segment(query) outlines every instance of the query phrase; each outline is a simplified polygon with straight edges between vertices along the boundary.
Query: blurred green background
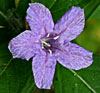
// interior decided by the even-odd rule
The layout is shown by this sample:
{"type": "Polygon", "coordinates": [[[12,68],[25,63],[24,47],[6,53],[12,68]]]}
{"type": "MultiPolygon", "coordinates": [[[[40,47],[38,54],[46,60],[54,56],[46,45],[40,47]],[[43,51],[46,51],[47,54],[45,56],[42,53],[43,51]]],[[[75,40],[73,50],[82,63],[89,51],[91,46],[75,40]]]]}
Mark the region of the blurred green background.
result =
{"type": "Polygon", "coordinates": [[[100,0],[0,0],[0,93],[100,93],[100,0]],[[77,71],[73,72],[63,67],[59,64],[57,64],[56,71],[53,84],[51,90],[41,90],[35,87],[34,78],[32,74],[32,70],[31,61],[27,61],[19,59],[12,59],[11,53],[8,50],[8,44],[11,39],[26,29],[29,29],[25,18],[26,14],[26,12],[29,3],[35,3],[33,2],[38,2],[43,4],[50,9],[51,12],[55,23],[63,16],[65,12],[73,6],[79,6],[85,10],[85,14],[86,22],[84,30],[79,37],[78,37],[73,41],[81,46],[94,53],[93,57],[94,61],[92,65],[90,67],[77,71]],[[87,86],[84,82],[82,82],[81,78],[82,78],[87,82],[87,86]],[[88,87],[91,86],[90,88],[88,87]]]}

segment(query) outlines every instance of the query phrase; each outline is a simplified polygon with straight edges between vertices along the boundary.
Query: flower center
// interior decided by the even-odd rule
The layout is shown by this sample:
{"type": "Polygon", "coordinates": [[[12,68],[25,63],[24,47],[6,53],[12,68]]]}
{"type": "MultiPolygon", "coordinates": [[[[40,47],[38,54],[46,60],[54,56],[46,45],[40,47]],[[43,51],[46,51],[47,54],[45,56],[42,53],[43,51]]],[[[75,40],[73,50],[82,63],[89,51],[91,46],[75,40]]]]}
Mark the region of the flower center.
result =
{"type": "Polygon", "coordinates": [[[57,43],[59,36],[56,36],[51,34],[47,34],[46,36],[41,39],[42,45],[42,49],[45,50],[45,51],[50,53],[50,54],[55,52],[56,51],[52,48],[56,46],[57,48],[58,45],[58,41],[57,43]]]}

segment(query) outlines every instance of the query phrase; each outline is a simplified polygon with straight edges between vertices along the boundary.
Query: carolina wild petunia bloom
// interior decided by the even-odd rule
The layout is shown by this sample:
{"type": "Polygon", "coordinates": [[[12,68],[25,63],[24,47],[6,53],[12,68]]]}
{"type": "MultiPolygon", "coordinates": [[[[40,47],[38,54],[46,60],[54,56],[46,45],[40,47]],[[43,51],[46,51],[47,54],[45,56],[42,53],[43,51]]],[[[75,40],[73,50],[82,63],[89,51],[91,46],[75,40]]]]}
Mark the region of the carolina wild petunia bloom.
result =
{"type": "Polygon", "coordinates": [[[79,7],[74,7],[74,6],[66,13],[62,17],[58,22],[54,25],[51,14],[48,8],[47,8],[43,5],[39,3],[31,3],[30,5],[29,3],[29,8],[27,10],[27,14],[26,18],[29,24],[31,31],[27,30],[23,32],[19,35],[11,40],[8,47],[13,56],[13,58],[19,58],[28,60],[33,57],[34,57],[32,61],[32,68],[35,81],[36,84],[38,88],[43,89],[50,89],[53,79],[55,71],[56,63],[58,62],[65,67],[69,69],[79,70],[80,69],[85,68],[91,65],[93,61],[92,56],[93,53],[88,51],[76,44],[69,42],[72,40],[76,38],[83,30],[85,22],[84,14],[84,10],[79,7]]]}

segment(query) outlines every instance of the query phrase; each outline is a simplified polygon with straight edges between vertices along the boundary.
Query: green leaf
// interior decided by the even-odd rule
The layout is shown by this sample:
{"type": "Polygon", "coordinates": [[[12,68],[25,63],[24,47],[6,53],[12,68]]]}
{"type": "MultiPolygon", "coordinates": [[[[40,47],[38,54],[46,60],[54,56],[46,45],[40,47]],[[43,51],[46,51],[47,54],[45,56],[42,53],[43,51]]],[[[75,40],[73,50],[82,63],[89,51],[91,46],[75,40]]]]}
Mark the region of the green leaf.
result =
{"type": "Polygon", "coordinates": [[[9,0],[10,4],[4,0],[4,1],[1,0],[0,3],[2,1],[3,4],[1,5],[0,14],[0,18],[1,22],[0,20],[0,26],[1,26],[5,27],[1,29],[0,27],[0,39],[1,37],[0,41],[1,43],[11,39],[12,38],[20,33],[25,30],[25,15],[26,17],[25,13],[26,15],[26,10],[28,6],[28,2],[29,4],[30,0],[23,0],[25,1],[21,0],[19,1],[17,9],[13,6],[15,6],[14,0],[12,1],[13,0],[9,0]],[[4,9],[3,8],[2,10],[3,6],[7,7],[4,9]]]}
{"type": "Polygon", "coordinates": [[[28,77],[26,84],[25,82],[25,85],[21,91],[21,93],[32,93],[32,92],[35,88],[35,83],[33,81],[33,75],[29,75],[29,79],[28,77]]]}
{"type": "Polygon", "coordinates": [[[0,46],[0,93],[32,93],[32,92],[34,89],[34,82],[32,72],[31,60],[30,62],[23,60],[17,59],[13,59],[9,52],[7,48],[7,44],[3,44],[1,45],[0,46]]]}
{"type": "Polygon", "coordinates": [[[88,6],[84,6],[85,11],[86,19],[89,18],[96,9],[100,4],[100,0],[92,0],[86,5],[88,6]],[[93,5],[93,6],[92,7],[92,5],[93,5]]]}
{"type": "Polygon", "coordinates": [[[65,92],[70,93],[100,93],[100,79],[99,81],[100,77],[100,73],[99,75],[100,71],[100,56],[94,55],[94,61],[92,65],[92,66],[89,67],[81,70],[79,71],[72,71],[71,69],[71,71],[63,67],[59,64],[57,64],[57,67],[55,76],[54,85],[55,89],[55,93],[67,93],[65,92]],[[95,90],[97,92],[92,92],[95,90]]]}
{"type": "Polygon", "coordinates": [[[0,11],[1,11],[5,13],[6,13],[8,9],[14,7],[14,0],[0,0],[0,11]]]}
{"type": "MultiPolygon", "coordinates": [[[[12,8],[13,6],[14,8],[14,0],[0,0],[0,11],[1,11],[5,14],[7,14],[8,9],[12,8]]],[[[6,23],[4,17],[3,18],[0,14],[0,20],[3,20],[1,21],[0,21],[0,25],[4,25],[6,23]]]]}
{"type": "Polygon", "coordinates": [[[27,8],[28,8],[28,3],[30,3],[30,0],[26,0],[22,1],[24,0],[19,0],[17,10],[16,8],[16,12],[22,17],[25,17],[27,8]]]}
{"type": "Polygon", "coordinates": [[[64,13],[67,13],[65,12],[73,6],[80,6],[80,7],[85,9],[86,20],[90,15],[91,15],[100,3],[100,0],[89,0],[91,1],[87,0],[48,0],[50,1],[44,0],[31,0],[32,3],[37,2],[44,4],[44,5],[50,9],[53,16],[53,19],[56,24],[57,20],[61,18],[62,15],[63,17],[64,13]]]}
{"type": "Polygon", "coordinates": [[[7,34],[6,34],[8,31],[8,29],[4,29],[6,28],[4,27],[8,25],[7,22],[6,18],[7,19],[6,17],[8,16],[6,16],[8,9],[12,8],[13,6],[14,8],[14,0],[0,0],[0,26],[3,26],[3,28],[0,28],[0,43],[7,40],[7,34]]]}
{"type": "Polygon", "coordinates": [[[49,0],[49,2],[46,0],[31,0],[32,3],[39,2],[37,3],[41,3],[50,9],[52,8],[56,1],[57,0],[49,0]]]}
{"type": "Polygon", "coordinates": [[[76,40],[77,43],[87,49],[95,53],[99,53],[100,55],[100,5],[99,5],[87,20],[86,23],[85,28],[83,32],[82,34],[81,32],[81,34],[76,40]]]}
{"type": "Polygon", "coordinates": [[[86,19],[92,14],[96,7],[100,4],[100,0],[89,0],[91,1],[87,0],[57,0],[50,10],[51,10],[52,15],[53,15],[54,20],[55,24],[59,18],[60,20],[61,16],[63,16],[66,12],[66,11],[72,7],[73,6],[81,6],[79,7],[84,8],[85,12],[86,19]]]}
{"type": "Polygon", "coordinates": [[[100,19],[100,4],[99,4],[93,13],[89,18],[91,19],[92,18],[100,19]]]}

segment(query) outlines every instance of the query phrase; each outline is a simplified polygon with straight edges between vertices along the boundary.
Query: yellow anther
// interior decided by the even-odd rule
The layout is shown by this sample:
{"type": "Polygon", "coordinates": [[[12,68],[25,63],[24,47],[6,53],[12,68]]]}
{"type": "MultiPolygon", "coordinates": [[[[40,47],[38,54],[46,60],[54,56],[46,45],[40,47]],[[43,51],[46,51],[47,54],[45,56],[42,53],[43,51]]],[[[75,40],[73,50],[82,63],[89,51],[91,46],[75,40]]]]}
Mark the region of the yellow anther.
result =
{"type": "Polygon", "coordinates": [[[42,44],[42,49],[44,49],[43,42],[42,44]]]}
{"type": "Polygon", "coordinates": [[[6,28],[4,26],[0,26],[0,28],[6,28]]]}
{"type": "Polygon", "coordinates": [[[50,47],[51,45],[48,43],[44,41],[42,41],[43,45],[44,43],[45,45],[50,47]]]}
{"type": "Polygon", "coordinates": [[[50,36],[49,32],[46,37],[49,37],[50,36]]]}
{"type": "Polygon", "coordinates": [[[50,54],[52,54],[52,50],[48,49],[50,50],[48,50],[50,54]]]}
{"type": "Polygon", "coordinates": [[[59,36],[57,36],[53,38],[55,40],[59,38],[59,36]]]}

